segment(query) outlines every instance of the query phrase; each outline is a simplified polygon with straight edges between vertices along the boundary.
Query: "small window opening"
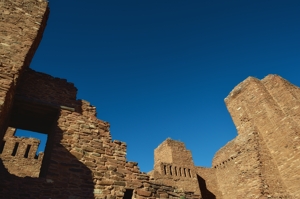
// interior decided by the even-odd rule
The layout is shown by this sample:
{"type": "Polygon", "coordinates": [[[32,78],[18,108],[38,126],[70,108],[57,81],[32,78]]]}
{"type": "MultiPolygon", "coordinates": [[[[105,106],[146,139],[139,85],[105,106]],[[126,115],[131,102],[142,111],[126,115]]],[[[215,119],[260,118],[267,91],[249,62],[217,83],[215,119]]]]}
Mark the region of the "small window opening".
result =
{"type": "Polygon", "coordinates": [[[123,199],[132,199],[133,193],[133,189],[126,189],[125,193],[124,194],[123,199]]]}
{"type": "Polygon", "coordinates": [[[164,167],[164,173],[166,176],[167,171],[166,173],[166,165],[162,166],[164,167]]]}
{"type": "Polygon", "coordinates": [[[179,175],[182,176],[182,170],[183,169],[179,168],[179,175]]]}
{"type": "Polygon", "coordinates": [[[5,145],[5,141],[2,141],[0,147],[0,155],[2,153],[5,145]]]}
{"type": "Polygon", "coordinates": [[[170,175],[172,175],[172,166],[169,166],[170,171],[170,175]]]}
{"type": "Polygon", "coordinates": [[[186,169],[184,167],[183,171],[184,169],[184,177],[186,177],[186,169]]]}
{"type": "Polygon", "coordinates": [[[192,177],[191,172],[190,168],[189,170],[188,168],[188,172],[190,179],[192,177]]]}
{"type": "Polygon", "coordinates": [[[31,145],[27,145],[26,152],[25,150],[24,158],[28,158],[29,150],[30,152],[31,145]]]}
{"type": "Polygon", "coordinates": [[[12,153],[11,155],[14,156],[16,155],[19,144],[19,142],[16,142],[12,153]]]}
{"type": "Polygon", "coordinates": [[[176,177],[177,175],[177,167],[175,165],[174,169],[176,177]]]}

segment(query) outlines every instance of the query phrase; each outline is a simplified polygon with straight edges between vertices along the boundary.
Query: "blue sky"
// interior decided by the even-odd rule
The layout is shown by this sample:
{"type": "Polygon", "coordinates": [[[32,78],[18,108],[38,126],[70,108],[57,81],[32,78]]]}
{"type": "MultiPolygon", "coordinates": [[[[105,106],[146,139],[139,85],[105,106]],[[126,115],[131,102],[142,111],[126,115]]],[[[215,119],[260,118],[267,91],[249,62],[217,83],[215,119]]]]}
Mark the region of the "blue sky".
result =
{"type": "Polygon", "coordinates": [[[97,107],[98,118],[110,122],[113,139],[124,141],[128,144],[127,160],[138,162],[141,170],[147,172],[153,169],[153,150],[167,138],[183,141],[192,153],[195,165],[210,167],[213,156],[218,150],[237,135],[236,130],[224,103],[224,99],[235,86],[250,75],[260,79],[269,74],[278,74],[300,87],[299,73],[300,69],[300,25],[300,1],[232,0],[228,1],[218,0],[173,0],[155,1],[139,0],[117,1],[113,0],[107,1],[49,0],[50,15],[43,39],[31,65],[33,69],[56,77],[65,78],[78,88],[78,98],[87,100],[97,107]]]}

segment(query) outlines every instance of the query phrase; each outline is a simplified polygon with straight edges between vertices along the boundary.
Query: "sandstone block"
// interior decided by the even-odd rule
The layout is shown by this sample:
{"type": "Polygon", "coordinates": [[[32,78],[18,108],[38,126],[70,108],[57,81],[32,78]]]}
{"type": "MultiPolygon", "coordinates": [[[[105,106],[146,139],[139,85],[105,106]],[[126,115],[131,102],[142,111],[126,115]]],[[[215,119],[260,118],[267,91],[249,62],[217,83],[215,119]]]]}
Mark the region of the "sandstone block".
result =
{"type": "Polygon", "coordinates": [[[146,197],[149,197],[153,194],[149,191],[147,191],[143,189],[137,189],[137,193],[138,195],[146,197]]]}

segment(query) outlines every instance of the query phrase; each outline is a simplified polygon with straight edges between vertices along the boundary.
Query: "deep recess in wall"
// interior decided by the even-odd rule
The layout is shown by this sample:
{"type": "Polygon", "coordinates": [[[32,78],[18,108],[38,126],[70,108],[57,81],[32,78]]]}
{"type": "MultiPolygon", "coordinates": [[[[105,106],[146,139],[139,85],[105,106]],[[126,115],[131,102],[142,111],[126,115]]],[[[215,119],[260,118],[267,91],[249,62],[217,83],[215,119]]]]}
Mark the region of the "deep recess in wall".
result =
{"type": "MultiPolygon", "coordinates": [[[[16,129],[22,129],[22,131],[26,130],[28,132],[35,132],[39,134],[44,134],[48,138],[46,143],[44,151],[44,156],[40,173],[40,177],[46,175],[50,162],[51,155],[53,146],[53,141],[55,136],[54,132],[54,127],[56,126],[57,120],[59,113],[58,109],[52,107],[46,104],[41,103],[37,102],[30,102],[26,100],[16,98],[13,104],[11,117],[10,118],[9,126],[16,129]]],[[[25,152],[24,156],[27,154],[25,152]]]]}
{"type": "Polygon", "coordinates": [[[133,189],[126,189],[126,190],[124,194],[123,199],[131,199],[133,195],[133,189]]]}

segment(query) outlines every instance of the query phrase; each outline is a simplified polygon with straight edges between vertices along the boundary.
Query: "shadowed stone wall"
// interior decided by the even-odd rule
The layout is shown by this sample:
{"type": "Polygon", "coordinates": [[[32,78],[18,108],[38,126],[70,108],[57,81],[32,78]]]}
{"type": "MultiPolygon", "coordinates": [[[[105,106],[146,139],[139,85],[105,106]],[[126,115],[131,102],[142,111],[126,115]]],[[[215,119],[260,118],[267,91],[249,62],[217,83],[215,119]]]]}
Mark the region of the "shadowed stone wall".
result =
{"type": "Polygon", "coordinates": [[[214,157],[212,169],[194,166],[191,152],[185,148],[184,143],[168,139],[155,150],[155,159],[154,170],[147,174],[140,171],[137,163],[126,161],[126,143],[111,139],[109,123],[98,119],[96,115],[96,108],[86,101],[76,99],[77,88],[72,84],[62,79],[28,69],[29,65],[40,41],[45,27],[49,11],[48,4],[45,0],[1,0],[0,5],[0,175],[0,198],[56,198],[67,199],[92,198],[103,199],[186,198],[190,199],[277,198],[300,198],[300,143],[299,139],[300,103],[300,89],[278,76],[270,75],[262,80],[250,77],[233,89],[225,101],[238,131],[238,136],[219,150],[214,157]],[[45,152],[36,156],[36,152],[40,141],[33,138],[20,138],[14,136],[15,129],[23,129],[48,134],[45,152]]]}
{"type": "MultiPolygon", "coordinates": [[[[47,2],[43,0],[38,1],[36,0],[29,0],[25,1],[21,0],[1,0],[0,5],[0,78],[0,127],[4,127],[8,117],[13,100],[15,89],[18,79],[21,74],[23,69],[28,67],[41,40],[48,16],[49,11],[47,2]]],[[[0,129],[0,137],[4,137],[5,128],[0,129]]]]}
{"type": "Polygon", "coordinates": [[[137,163],[126,161],[126,143],[112,140],[109,130],[109,123],[96,119],[96,109],[86,101],[76,99],[77,90],[72,83],[42,73],[36,72],[28,68],[29,64],[40,41],[45,27],[49,11],[47,2],[43,0],[12,1],[8,0],[2,0],[0,4],[1,25],[0,42],[1,67],[0,72],[0,103],[1,107],[0,118],[1,135],[0,188],[0,198],[101,198],[122,199],[126,190],[132,190],[133,198],[154,197],[170,198],[182,196],[193,199],[193,194],[177,190],[173,187],[160,185],[149,181],[149,176],[139,171],[137,163]],[[35,151],[39,144],[38,139],[14,137],[15,128],[25,129],[47,134],[48,138],[44,155],[40,154],[36,160],[35,151]],[[32,146],[27,150],[28,145],[32,146]]]}

